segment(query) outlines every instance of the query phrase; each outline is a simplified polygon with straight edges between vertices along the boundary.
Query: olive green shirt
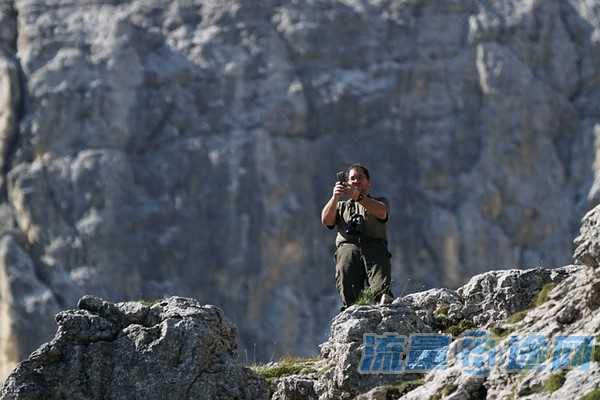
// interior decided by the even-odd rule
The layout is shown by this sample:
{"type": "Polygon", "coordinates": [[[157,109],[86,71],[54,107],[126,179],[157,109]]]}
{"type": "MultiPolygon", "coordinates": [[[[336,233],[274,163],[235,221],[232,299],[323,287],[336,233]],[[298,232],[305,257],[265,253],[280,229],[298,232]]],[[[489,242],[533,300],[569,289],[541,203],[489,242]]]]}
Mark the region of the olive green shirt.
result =
{"type": "Polygon", "coordinates": [[[385,220],[379,219],[373,215],[369,214],[365,207],[357,202],[350,200],[338,201],[336,208],[336,216],[334,225],[327,226],[330,230],[337,226],[336,247],[342,242],[347,241],[356,241],[356,237],[351,236],[346,234],[347,224],[353,214],[357,213],[361,215],[365,218],[365,232],[363,236],[369,239],[379,239],[387,241],[386,227],[386,223],[389,217],[389,205],[387,201],[384,197],[370,197],[385,204],[387,211],[385,220]]]}

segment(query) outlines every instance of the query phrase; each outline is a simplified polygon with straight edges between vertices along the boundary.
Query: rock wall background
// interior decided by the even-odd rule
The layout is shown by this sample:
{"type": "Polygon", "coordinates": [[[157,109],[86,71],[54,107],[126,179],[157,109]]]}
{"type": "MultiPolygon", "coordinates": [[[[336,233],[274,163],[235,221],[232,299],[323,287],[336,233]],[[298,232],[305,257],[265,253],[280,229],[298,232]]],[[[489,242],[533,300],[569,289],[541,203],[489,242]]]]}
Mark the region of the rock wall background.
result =
{"type": "Polygon", "coordinates": [[[54,332],[53,313],[73,306],[82,294],[93,294],[111,300],[188,296],[221,306],[241,330],[243,355],[266,359],[286,353],[311,354],[328,333],[329,319],[337,312],[332,260],[333,235],[319,225],[319,211],[331,192],[335,171],[354,160],[370,166],[376,192],[387,196],[392,204],[390,230],[396,296],[428,286],[456,287],[477,272],[512,266],[558,266],[568,264],[579,219],[600,197],[598,138],[600,2],[592,0],[346,0],[342,1],[150,0],[126,1],[0,0],[0,231],[0,363],[6,372],[54,332]]]}

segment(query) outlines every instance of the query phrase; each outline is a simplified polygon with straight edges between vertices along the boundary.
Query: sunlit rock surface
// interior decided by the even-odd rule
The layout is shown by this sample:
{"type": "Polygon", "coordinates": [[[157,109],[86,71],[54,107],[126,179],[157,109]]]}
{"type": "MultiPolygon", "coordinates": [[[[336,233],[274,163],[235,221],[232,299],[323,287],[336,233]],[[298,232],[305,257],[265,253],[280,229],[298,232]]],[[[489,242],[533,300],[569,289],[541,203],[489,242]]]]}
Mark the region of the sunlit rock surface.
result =
{"type": "Polygon", "coordinates": [[[579,218],[600,200],[597,146],[600,94],[597,2],[589,0],[459,0],[348,1],[134,0],[128,1],[0,0],[0,232],[3,236],[0,263],[0,367],[6,373],[53,332],[53,313],[73,306],[84,293],[114,301],[186,296],[221,306],[241,330],[241,357],[267,359],[285,354],[315,354],[338,307],[333,279],[332,234],[319,226],[319,211],[331,192],[335,171],[350,162],[361,161],[371,168],[375,193],[387,196],[391,206],[389,229],[396,297],[431,287],[459,287],[471,276],[492,269],[568,265],[579,218]]]}

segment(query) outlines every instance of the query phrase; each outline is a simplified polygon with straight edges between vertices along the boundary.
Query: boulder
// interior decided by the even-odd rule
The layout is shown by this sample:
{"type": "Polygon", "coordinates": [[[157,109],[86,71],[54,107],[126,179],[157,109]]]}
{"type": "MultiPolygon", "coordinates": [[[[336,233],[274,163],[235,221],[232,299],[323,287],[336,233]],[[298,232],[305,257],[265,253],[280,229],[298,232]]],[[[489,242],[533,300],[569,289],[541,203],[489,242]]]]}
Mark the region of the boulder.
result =
{"type": "Polygon", "coordinates": [[[193,299],[172,297],[148,306],[139,302],[111,303],[87,295],[79,301],[79,309],[60,312],[55,318],[59,328],[53,339],[36,350],[10,374],[0,394],[1,400],[74,399],[139,399],[155,400],[164,399],[222,399],[269,400],[268,384],[238,362],[238,344],[237,329],[224,316],[222,311],[214,306],[201,304],[193,299]]]}
{"type": "Polygon", "coordinates": [[[334,319],[331,326],[331,334],[328,340],[321,345],[321,356],[326,359],[326,367],[316,383],[315,387],[320,399],[350,399],[374,387],[381,385],[395,383],[399,380],[416,380],[415,374],[407,374],[403,376],[374,374],[360,374],[358,369],[362,354],[365,348],[364,341],[364,334],[372,334],[381,335],[389,332],[408,336],[412,333],[425,333],[432,332],[431,328],[423,322],[415,312],[414,308],[407,302],[400,301],[393,304],[370,306],[351,306],[334,319]]]}

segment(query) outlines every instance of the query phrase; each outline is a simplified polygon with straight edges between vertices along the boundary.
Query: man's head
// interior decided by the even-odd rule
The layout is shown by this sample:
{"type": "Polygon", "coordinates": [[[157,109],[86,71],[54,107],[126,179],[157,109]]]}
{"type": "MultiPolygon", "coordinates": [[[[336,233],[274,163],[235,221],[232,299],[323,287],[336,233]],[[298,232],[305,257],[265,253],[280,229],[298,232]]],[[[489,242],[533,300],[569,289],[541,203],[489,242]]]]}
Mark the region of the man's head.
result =
{"type": "Polygon", "coordinates": [[[370,177],[368,169],[364,166],[360,164],[352,164],[347,170],[347,174],[348,184],[356,187],[364,194],[368,194],[370,187],[370,177]]]}

